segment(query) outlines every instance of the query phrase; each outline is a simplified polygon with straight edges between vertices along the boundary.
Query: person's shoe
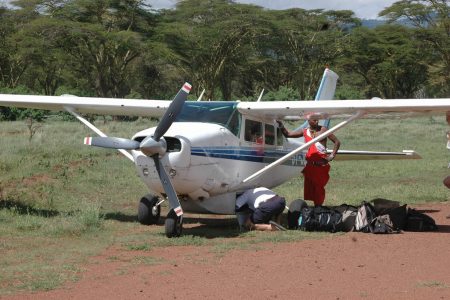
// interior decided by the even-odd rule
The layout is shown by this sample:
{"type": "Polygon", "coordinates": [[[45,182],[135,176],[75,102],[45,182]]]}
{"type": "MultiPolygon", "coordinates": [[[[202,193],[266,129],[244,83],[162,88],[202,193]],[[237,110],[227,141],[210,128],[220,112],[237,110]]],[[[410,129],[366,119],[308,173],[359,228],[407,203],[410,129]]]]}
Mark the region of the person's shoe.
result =
{"type": "Polygon", "coordinates": [[[286,231],[287,229],[281,225],[277,223],[274,221],[269,221],[269,225],[270,224],[278,230],[281,231],[286,231]]]}

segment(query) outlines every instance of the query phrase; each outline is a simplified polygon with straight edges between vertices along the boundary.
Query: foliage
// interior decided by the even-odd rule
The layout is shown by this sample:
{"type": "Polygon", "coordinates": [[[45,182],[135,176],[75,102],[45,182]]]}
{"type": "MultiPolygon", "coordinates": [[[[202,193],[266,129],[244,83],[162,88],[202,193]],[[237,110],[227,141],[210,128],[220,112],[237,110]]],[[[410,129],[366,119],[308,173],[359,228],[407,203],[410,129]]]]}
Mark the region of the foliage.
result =
{"type": "Polygon", "coordinates": [[[446,1],[415,0],[398,1],[380,14],[392,21],[408,18],[409,28],[400,25],[380,26],[372,29],[360,28],[361,21],[353,16],[353,11],[332,11],[293,9],[277,11],[227,0],[187,0],[178,2],[176,9],[155,11],[142,0],[127,1],[105,0],[96,2],[81,0],[37,0],[33,1],[14,1],[15,9],[1,8],[0,16],[0,87],[15,88],[22,85],[28,89],[27,93],[53,95],[67,91],[71,94],[106,97],[172,98],[174,91],[184,80],[193,83],[195,98],[205,89],[205,99],[254,99],[263,88],[282,95],[290,88],[298,99],[312,99],[316,92],[324,66],[329,65],[340,72],[341,78],[354,78],[345,84],[348,94],[339,96],[343,98],[365,97],[402,98],[420,95],[429,97],[448,96],[450,55],[448,5],[446,1]]]}
{"type": "Polygon", "coordinates": [[[379,15],[385,17],[392,22],[399,20],[406,20],[417,29],[416,34],[417,38],[421,40],[422,47],[427,47],[431,59],[427,60],[429,64],[428,72],[430,73],[429,81],[430,89],[434,90],[434,93],[441,97],[448,97],[450,90],[450,6],[447,0],[402,0],[396,2],[391,6],[382,11],[379,15]]]}
{"type": "Polygon", "coordinates": [[[264,10],[259,7],[221,0],[209,1],[191,0],[180,2],[175,10],[152,13],[143,1],[118,2],[114,1],[103,1],[93,4],[87,1],[15,1],[21,9],[12,11],[2,10],[0,66],[2,85],[13,87],[20,83],[28,87],[32,93],[55,94],[61,85],[85,95],[121,97],[132,94],[149,98],[153,95],[168,96],[173,86],[183,80],[193,81],[197,96],[204,87],[207,91],[206,98],[255,97],[255,93],[264,88],[275,91],[282,87],[296,89],[301,99],[309,99],[314,96],[323,66],[329,64],[346,72],[357,72],[365,81],[357,80],[359,87],[351,83],[353,89],[365,91],[367,96],[394,97],[410,97],[420,90],[429,93],[445,93],[446,75],[441,72],[447,63],[436,55],[440,53],[445,59],[445,44],[449,39],[444,37],[447,5],[434,1],[428,6],[423,6],[427,1],[400,1],[382,13],[394,20],[406,15],[421,31],[416,31],[398,26],[382,28],[353,30],[360,24],[351,11],[332,11],[292,9],[283,11],[264,10]],[[437,47],[433,52],[427,42],[434,42],[437,47]],[[439,81],[445,90],[437,89],[439,81]]]}
{"type": "Polygon", "coordinates": [[[341,61],[347,70],[352,70],[364,79],[366,83],[366,96],[374,96],[391,99],[396,98],[414,98],[414,94],[424,86],[427,78],[427,66],[425,60],[427,52],[421,47],[421,43],[414,35],[414,30],[398,25],[384,25],[371,30],[364,28],[359,28],[354,31],[350,39],[350,45],[346,51],[346,57],[341,61]]]}

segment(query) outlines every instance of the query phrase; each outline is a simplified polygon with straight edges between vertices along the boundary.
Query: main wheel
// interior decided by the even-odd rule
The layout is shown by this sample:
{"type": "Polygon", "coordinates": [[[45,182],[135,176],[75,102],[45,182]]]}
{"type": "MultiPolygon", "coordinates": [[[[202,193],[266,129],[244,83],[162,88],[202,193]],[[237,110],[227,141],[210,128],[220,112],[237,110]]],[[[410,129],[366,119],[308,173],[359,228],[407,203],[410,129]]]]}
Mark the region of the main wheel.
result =
{"type": "Polygon", "coordinates": [[[160,205],[155,205],[157,204],[159,199],[158,197],[154,195],[149,194],[143,197],[142,197],[139,203],[138,210],[138,220],[141,224],[146,225],[150,225],[158,223],[158,222],[160,218],[160,213],[161,209],[160,205]]]}
{"type": "Polygon", "coordinates": [[[178,217],[172,209],[171,209],[165,221],[165,233],[168,238],[177,237],[181,236],[182,230],[182,222],[183,224],[182,216],[178,217]]]}

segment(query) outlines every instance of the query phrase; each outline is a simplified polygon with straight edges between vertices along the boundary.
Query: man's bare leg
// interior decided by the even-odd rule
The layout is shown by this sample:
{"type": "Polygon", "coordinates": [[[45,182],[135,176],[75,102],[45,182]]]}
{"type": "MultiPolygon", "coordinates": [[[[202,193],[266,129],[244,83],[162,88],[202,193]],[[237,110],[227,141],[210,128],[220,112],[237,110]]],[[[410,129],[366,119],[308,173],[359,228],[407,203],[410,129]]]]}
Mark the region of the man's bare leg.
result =
{"type": "Polygon", "coordinates": [[[253,224],[249,218],[246,222],[246,227],[250,230],[267,231],[278,231],[278,230],[275,225],[269,224],[253,224]]]}

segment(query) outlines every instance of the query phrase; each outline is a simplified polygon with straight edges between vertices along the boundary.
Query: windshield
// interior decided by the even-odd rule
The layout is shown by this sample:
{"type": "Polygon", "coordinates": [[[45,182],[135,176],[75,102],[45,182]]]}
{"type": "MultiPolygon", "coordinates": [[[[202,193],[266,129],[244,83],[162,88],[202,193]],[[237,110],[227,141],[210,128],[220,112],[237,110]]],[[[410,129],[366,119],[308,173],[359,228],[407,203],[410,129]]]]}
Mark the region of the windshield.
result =
{"type": "Polygon", "coordinates": [[[213,123],[221,125],[228,128],[232,132],[236,135],[238,127],[236,123],[238,114],[236,110],[237,102],[225,102],[213,101],[215,102],[187,101],[184,105],[180,113],[175,121],[178,122],[202,122],[213,123]]]}

